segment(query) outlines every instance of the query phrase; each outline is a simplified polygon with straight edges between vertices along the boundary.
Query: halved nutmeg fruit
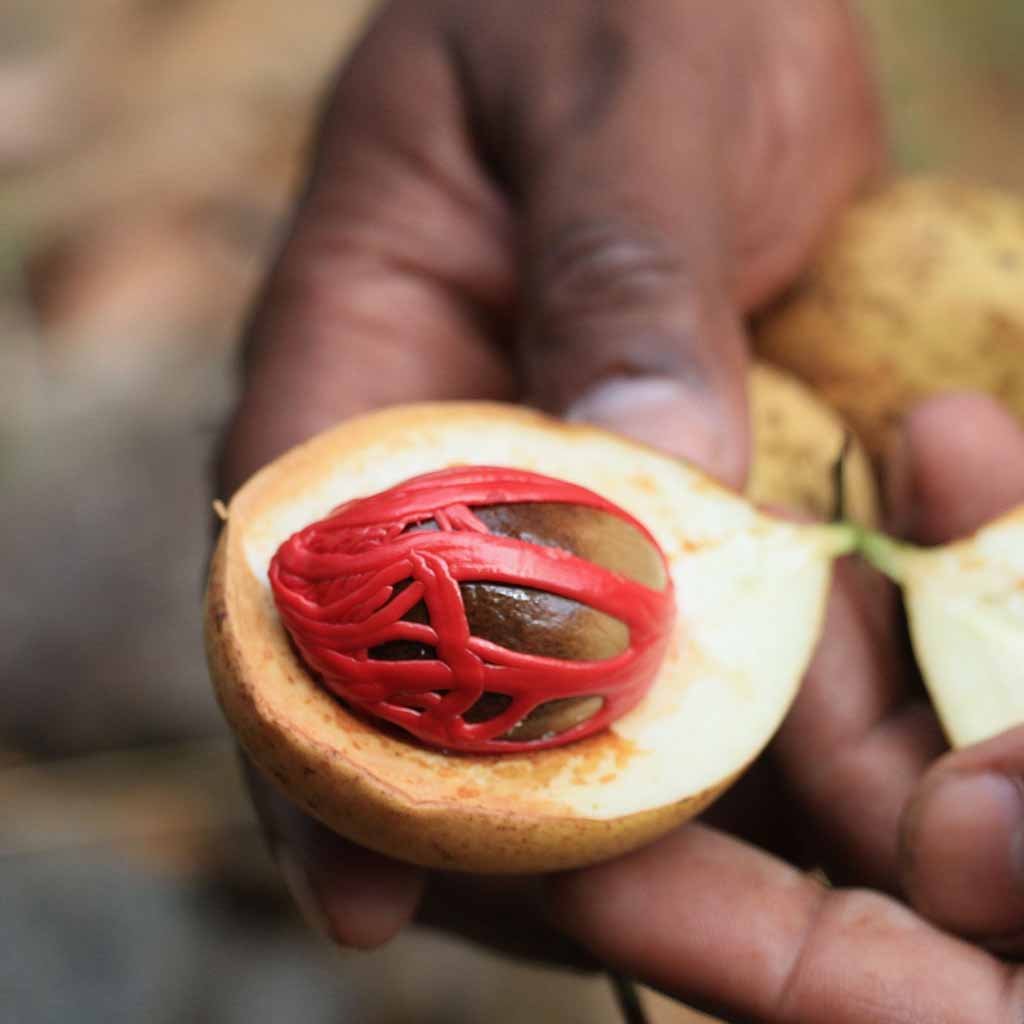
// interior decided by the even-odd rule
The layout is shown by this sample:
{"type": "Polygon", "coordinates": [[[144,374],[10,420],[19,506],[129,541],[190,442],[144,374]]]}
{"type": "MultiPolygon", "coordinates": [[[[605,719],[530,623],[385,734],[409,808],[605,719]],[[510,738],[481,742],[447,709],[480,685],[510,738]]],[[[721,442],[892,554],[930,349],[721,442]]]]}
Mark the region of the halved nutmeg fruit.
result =
{"type": "Polygon", "coordinates": [[[210,667],[225,714],[254,762],[304,808],[350,839],[396,857],[429,866],[487,872],[546,871],[596,862],[645,843],[701,810],[739,774],[770,738],[794,695],[819,633],[831,561],[857,541],[853,528],[776,522],[693,469],[662,454],[593,428],[568,425],[514,407],[460,402],[396,408],[353,420],[293,450],[259,473],[233,498],[211,571],[206,622],[210,667]]]}

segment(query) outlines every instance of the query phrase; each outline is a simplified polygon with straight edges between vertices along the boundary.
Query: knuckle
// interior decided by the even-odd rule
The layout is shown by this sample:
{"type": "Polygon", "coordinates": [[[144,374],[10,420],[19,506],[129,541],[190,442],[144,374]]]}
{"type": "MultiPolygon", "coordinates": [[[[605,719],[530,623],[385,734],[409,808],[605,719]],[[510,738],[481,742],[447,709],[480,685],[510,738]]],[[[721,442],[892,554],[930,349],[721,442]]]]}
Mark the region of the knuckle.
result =
{"type": "Polygon", "coordinates": [[[677,311],[692,303],[692,289],[687,286],[688,275],[679,251],[666,240],[652,234],[624,228],[613,221],[587,221],[572,225],[560,233],[546,251],[533,286],[533,326],[550,345],[566,344],[607,320],[619,321],[648,310],[663,309],[670,303],[677,311]]]}
{"type": "MultiPolygon", "coordinates": [[[[820,979],[832,971],[832,965],[849,955],[850,951],[890,940],[894,934],[914,932],[920,923],[910,910],[879,893],[866,889],[821,889],[816,893],[792,961],[779,989],[773,1010],[780,1019],[801,1019],[818,1005],[821,997],[820,979]]],[[[871,1019],[887,1019],[888,999],[883,987],[866,982],[858,997],[878,1011],[871,1019]]]]}
{"type": "Polygon", "coordinates": [[[711,337],[715,297],[712,289],[698,287],[677,246],[656,234],[633,230],[613,220],[590,220],[569,225],[548,244],[528,286],[521,366],[527,391],[545,407],[560,408],[602,380],[631,377],[654,377],[687,380],[693,387],[706,387],[711,379],[713,358],[706,338],[711,337]]]}

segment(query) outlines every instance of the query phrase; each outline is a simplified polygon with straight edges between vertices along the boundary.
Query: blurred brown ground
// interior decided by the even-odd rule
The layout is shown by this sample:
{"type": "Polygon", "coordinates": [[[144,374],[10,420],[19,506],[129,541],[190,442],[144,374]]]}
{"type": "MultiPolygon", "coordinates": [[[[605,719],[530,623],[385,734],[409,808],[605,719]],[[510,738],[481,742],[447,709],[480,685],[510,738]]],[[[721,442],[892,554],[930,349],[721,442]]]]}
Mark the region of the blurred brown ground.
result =
{"type": "MultiPolygon", "coordinates": [[[[0,492],[5,520],[0,546],[7,582],[0,595],[0,894],[0,990],[16,1021],[303,1021],[414,1022],[617,1021],[618,1017],[603,981],[568,977],[507,963],[436,936],[413,933],[378,955],[345,958],[323,950],[298,927],[265,858],[237,780],[233,755],[207,687],[200,648],[198,600],[208,538],[206,464],[233,392],[232,359],[242,319],[301,177],[312,117],[325,83],[373,6],[373,0],[306,0],[300,7],[264,0],[0,0],[0,492]]],[[[1016,0],[864,0],[887,99],[896,167],[964,174],[1024,190],[1024,7],[1016,0]]],[[[694,1019],[666,1000],[648,996],[652,1017],[664,1023],[694,1019]]]]}

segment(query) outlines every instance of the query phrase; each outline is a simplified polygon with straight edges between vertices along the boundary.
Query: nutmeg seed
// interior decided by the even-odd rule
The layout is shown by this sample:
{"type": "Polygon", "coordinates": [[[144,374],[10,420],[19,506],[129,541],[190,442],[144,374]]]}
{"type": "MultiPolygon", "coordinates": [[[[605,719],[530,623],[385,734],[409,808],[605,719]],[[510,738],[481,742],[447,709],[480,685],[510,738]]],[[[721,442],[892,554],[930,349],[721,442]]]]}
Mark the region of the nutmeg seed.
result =
{"type": "MultiPolygon", "coordinates": [[[[467,582],[459,584],[471,633],[516,652],[572,661],[604,660],[615,657],[629,647],[629,631],[623,622],[591,607],[553,593],[531,588],[483,582],[467,582]]],[[[496,535],[563,550],[654,589],[662,590],[668,583],[664,564],[658,551],[633,525],[610,513],[586,506],[552,502],[527,502],[474,508],[474,514],[496,535]]],[[[583,696],[553,700],[537,707],[505,734],[505,738],[523,740],[561,733],[594,716],[604,704],[600,697],[583,696]]],[[[384,660],[418,660],[437,656],[432,647],[404,641],[392,641],[371,649],[370,656],[384,660]]],[[[464,716],[468,722],[483,722],[495,717],[509,706],[509,697],[486,692],[464,716]]],[[[422,601],[403,616],[408,621],[429,623],[429,611],[422,601]]],[[[436,522],[430,519],[409,529],[413,530],[437,530],[436,522]]]]}

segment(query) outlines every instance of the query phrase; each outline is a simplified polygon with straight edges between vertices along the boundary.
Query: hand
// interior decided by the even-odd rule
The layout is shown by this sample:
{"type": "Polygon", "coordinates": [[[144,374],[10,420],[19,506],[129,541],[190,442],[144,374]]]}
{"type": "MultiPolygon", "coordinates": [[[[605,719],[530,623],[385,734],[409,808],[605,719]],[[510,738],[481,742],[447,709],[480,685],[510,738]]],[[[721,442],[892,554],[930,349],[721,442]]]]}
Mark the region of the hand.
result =
{"type": "MultiPolygon", "coordinates": [[[[727,1012],[729,1019],[846,1024],[928,1021],[986,1024],[1024,1020],[1024,972],[940,931],[896,901],[863,889],[829,889],[766,853],[702,826],[691,826],[649,848],[614,863],[551,881],[552,915],[596,956],[668,992],[727,1012]]],[[[890,662],[872,655],[870,626],[850,587],[835,592],[829,632],[796,706],[774,747],[798,794],[846,855],[848,877],[904,888],[919,912],[1004,954],[1024,951],[1024,727],[928,764],[939,745],[936,723],[923,698],[899,684],[890,662]]],[[[967,533],[1024,501],[1024,431],[988,400],[955,395],[927,403],[909,417],[896,463],[893,503],[913,538],[935,544],[967,533]]]]}
{"type": "MultiPolygon", "coordinates": [[[[387,7],[340,79],[323,122],[312,178],[256,313],[247,346],[244,394],[226,439],[220,469],[223,494],[284,448],[338,420],[377,405],[426,399],[491,398],[526,401],[567,416],[595,421],[690,458],[729,483],[741,484],[747,460],[744,315],[791,282],[826,224],[877,164],[880,149],[877,113],[854,26],[840,0],[630,1],[571,0],[554,6],[534,0],[403,0],[387,7]]],[[[302,816],[275,792],[257,785],[257,799],[294,892],[339,943],[365,947],[384,942],[415,915],[520,951],[571,959],[575,947],[537,919],[519,884],[496,883],[432,875],[424,897],[424,873],[346,844],[302,816]],[[476,887],[472,901],[443,898],[448,886],[476,887]],[[457,905],[482,911],[453,919],[457,905]]],[[[838,846],[871,876],[885,857],[857,823],[825,809],[838,846]]],[[[789,741],[783,767],[814,804],[817,762],[789,741]]],[[[773,765],[750,778],[773,787],[756,798],[760,810],[782,808],[773,765]]],[[[834,717],[826,700],[806,712],[824,737],[834,717]]],[[[840,598],[837,630],[857,611],[840,598]]],[[[751,832],[752,815],[731,818],[751,832]]],[[[759,830],[772,843],[786,830],[759,830]]]]}

